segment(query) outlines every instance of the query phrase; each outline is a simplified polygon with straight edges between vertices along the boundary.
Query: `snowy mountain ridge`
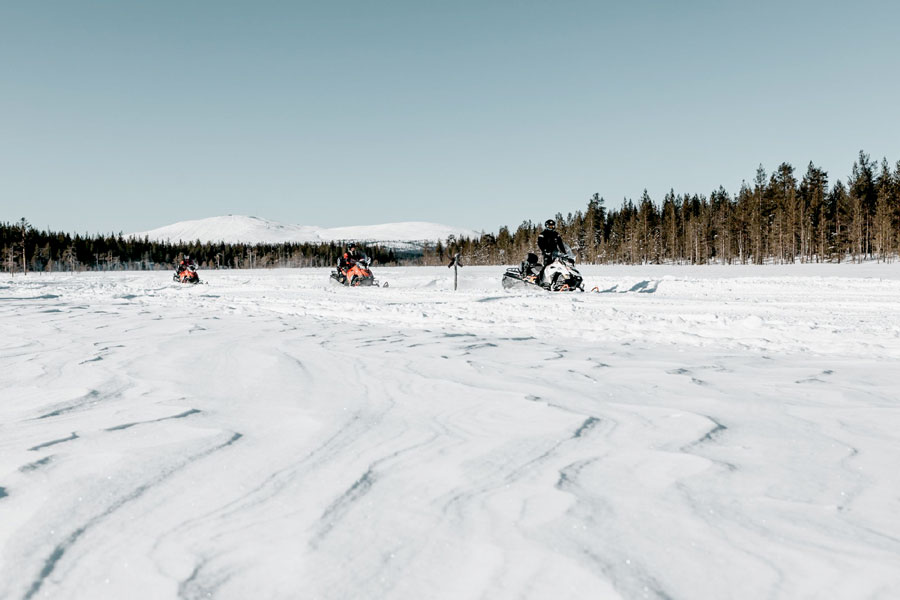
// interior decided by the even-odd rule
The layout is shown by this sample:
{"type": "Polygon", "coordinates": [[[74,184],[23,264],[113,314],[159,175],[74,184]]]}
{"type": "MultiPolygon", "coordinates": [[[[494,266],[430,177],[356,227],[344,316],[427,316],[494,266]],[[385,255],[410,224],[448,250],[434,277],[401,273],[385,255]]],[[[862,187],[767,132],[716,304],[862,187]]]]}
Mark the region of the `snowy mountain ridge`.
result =
{"type": "Polygon", "coordinates": [[[316,226],[288,225],[253,216],[229,215],[195,220],[182,221],[148,231],[131,233],[126,237],[147,238],[156,241],[189,241],[260,244],[303,243],[324,243],[346,241],[350,240],[386,244],[402,247],[440,240],[445,240],[450,236],[478,237],[480,233],[473,230],[427,222],[402,222],[385,224],[326,228],[316,226]]]}

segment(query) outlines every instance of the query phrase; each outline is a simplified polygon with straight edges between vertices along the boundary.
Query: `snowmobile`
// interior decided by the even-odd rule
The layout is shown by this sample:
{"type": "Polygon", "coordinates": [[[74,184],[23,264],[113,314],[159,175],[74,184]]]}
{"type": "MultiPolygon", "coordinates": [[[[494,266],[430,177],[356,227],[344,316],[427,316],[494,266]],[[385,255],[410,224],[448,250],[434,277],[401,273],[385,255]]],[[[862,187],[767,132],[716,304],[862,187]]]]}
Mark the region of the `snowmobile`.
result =
{"type": "Polygon", "coordinates": [[[173,281],[180,283],[184,283],[195,284],[200,283],[200,279],[195,267],[191,266],[190,267],[186,267],[179,271],[173,274],[173,281]]]}
{"type": "Polygon", "coordinates": [[[571,249],[566,244],[564,252],[554,251],[551,262],[542,268],[538,262],[536,255],[530,253],[520,266],[507,269],[502,278],[503,287],[507,289],[519,287],[538,287],[550,291],[584,291],[583,278],[575,266],[575,256],[571,249]]]}
{"type": "Polygon", "coordinates": [[[351,287],[370,286],[376,286],[387,287],[387,283],[381,284],[376,280],[369,267],[371,263],[371,259],[364,255],[360,260],[355,261],[348,269],[343,270],[339,267],[334,270],[330,275],[332,282],[351,287]]]}

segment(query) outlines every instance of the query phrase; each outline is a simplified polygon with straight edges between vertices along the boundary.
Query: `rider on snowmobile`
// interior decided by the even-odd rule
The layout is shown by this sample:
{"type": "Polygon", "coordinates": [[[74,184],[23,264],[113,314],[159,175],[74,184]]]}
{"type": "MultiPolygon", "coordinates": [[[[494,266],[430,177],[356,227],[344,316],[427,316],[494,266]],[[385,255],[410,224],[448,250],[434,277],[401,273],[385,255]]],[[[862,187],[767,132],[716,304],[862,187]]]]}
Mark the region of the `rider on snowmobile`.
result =
{"type": "Polygon", "coordinates": [[[353,241],[347,245],[347,251],[339,258],[338,265],[340,271],[344,272],[351,268],[357,262],[363,259],[364,255],[361,251],[357,250],[357,246],[353,241]]]}
{"type": "Polygon", "coordinates": [[[564,254],[567,252],[566,247],[559,233],[555,230],[556,222],[552,219],[548,219],[545,223],[545,228],[538,236],[537,242],[543,256],[543,263],[545,267],[553,261],[553,253],[558,252],[564,254]]]}
{"type": "Polygon", "coordinates": [[[192,270],[196,270],[196,265],[195,263],[188,254],[184,254],[182,259],[179,263],[177,267],[177,271],[179,274],[184,271],[189,269],[192,270]]]}

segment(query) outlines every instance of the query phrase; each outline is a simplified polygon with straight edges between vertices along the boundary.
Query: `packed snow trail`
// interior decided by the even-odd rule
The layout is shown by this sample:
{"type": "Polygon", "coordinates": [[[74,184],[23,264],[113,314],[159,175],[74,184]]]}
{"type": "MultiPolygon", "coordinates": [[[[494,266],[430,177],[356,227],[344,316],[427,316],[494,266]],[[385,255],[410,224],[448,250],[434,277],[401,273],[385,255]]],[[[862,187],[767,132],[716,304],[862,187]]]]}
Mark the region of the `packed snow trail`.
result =
{"type": "Polygon", "coordinates": [[[5,598],[724,598],[883,598],[900,596],[900,526],[897,522],[900,330],[900,280],[893,265],[824,265],[790,268],[585,268],[586,283],[603,294],[507,293],[499,286],[503,268],[465,268],[456,294],[447,268],[376,269],[391,288],[350,289],[329,285],[327,270],[200,272],[208,286],[177,287],[165,272],[4,277],[0,282],[0,595],[5,598]]]}

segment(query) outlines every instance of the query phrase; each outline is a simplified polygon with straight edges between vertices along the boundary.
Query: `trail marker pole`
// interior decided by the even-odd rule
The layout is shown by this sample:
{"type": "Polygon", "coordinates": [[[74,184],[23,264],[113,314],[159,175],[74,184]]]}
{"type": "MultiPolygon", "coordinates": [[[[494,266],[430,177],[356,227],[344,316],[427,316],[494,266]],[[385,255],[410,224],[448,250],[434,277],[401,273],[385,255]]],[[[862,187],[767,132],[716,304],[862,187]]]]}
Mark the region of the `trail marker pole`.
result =
{"type": "Polygon", "coordinates": [[[454,291],[456,291],[458,287],[458,269],[464,266],[461,262],[460,256],[460,252],[457,252],[451,259],[450,263],[448,264],[448,268],[453,267],[454,269],[454,291]]]}

